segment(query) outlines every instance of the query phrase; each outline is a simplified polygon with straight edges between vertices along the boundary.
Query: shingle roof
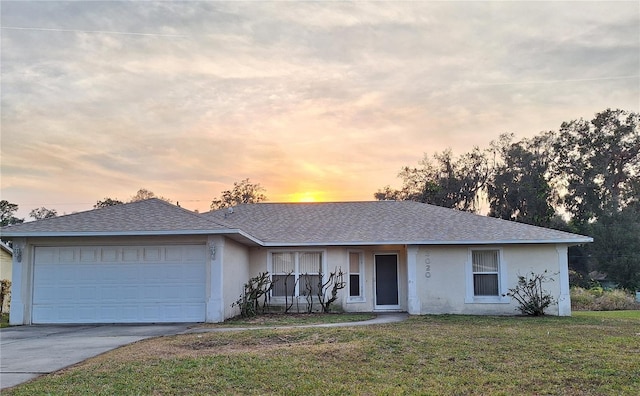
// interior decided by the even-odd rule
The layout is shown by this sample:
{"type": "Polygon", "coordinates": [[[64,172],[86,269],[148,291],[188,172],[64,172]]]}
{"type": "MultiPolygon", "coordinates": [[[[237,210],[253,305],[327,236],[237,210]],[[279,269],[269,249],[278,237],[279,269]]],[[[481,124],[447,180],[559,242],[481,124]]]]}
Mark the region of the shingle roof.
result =
{"type": "Polygon", "coordinates": [[[368,202],[318,203],[264,203],[236,206],[231,214],[225,209],[202,214],[206,217],[246,231],[269,246],[284,246],[320,244],[335,245],[381,244],[388,243],[415,244],[461,244],[510,243],[581,243],[593,241],[588,237],[474,214],[411,201],[373,201],[368,202]]]}
{"type": "Polygon", "coordinates": [[[479,244],[502,243],[562,243],[577,244],[593,241],[589,237],[497,219],[410,201],[389,201],[322,203],[262,203],[236,206],[231,213],[226,209],[200,214],[189,211],[158,199],[150,199],[144,201],[108,207],[47,219],[4,227],[0,230],[3,237],[143,235],[224,234],[243,243],[268,246],[341,245],[413,244],[479,244]]]}
{"type": "Polygon", "coordinates": [[[1,231],[3,236],[15,237],[24,236],[54,236],[77,235],[121,235],[166,234],[184,234],[205,233],[216,230],[227,230],[231,228],[223,225],[211,218],[206,218],[195,213],[158,199],[151,199],[142,201],[96,209],[83,212],[3,227],[1,231]]]}

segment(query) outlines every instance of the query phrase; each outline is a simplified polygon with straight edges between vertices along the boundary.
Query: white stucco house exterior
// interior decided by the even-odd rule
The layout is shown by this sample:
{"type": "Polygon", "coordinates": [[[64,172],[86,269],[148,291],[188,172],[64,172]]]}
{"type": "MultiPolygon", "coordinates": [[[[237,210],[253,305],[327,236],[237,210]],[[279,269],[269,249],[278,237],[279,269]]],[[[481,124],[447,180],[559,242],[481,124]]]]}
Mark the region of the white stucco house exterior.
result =
{"type": "MultiPolygon", "coordinates": [[[[266,270],[276,281],[291,271],[296,278],[318,276],[318,267],[322,267],[324,276],[338,267],[343,270],[347,286],[341,290],[335,305],[348,312],[380,311],[405,311],[411,314],[516,314],[516,305],[504,293],[516,285],[518,276],[545,271],[556,274],[546,288],[559,302],[548,313],[564,316],[570,315],[567,246],[592,242],[589,237],[507,221],[410,201],[389,201],[322,203],[258,203],[199,214],[157,199],[152,199],[1,228],[2,236],[13,241],[11,324],[79,323],[219,322],[240,313],[232,304],[242,293],[244,284],[252,277],[266,270]]],[[[271,299],[272,305],[284,303],[284,295],[305,294],[299,284],[287,290],[276,282],[271,299]]]]}

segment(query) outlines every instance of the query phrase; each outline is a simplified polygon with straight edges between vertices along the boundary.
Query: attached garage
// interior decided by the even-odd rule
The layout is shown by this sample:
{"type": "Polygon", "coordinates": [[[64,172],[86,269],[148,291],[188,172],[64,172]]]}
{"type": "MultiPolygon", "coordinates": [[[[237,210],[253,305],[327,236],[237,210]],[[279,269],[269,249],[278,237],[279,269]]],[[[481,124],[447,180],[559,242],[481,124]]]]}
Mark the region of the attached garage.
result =
{"type": "Polygon", "coordinates": [[[75,246],[35,247],[33,273],[32,324],[71,323],[149,323],[172,322],[205,322],[206,278],[206,245],[145,245],[141,246],[75,246]]]}

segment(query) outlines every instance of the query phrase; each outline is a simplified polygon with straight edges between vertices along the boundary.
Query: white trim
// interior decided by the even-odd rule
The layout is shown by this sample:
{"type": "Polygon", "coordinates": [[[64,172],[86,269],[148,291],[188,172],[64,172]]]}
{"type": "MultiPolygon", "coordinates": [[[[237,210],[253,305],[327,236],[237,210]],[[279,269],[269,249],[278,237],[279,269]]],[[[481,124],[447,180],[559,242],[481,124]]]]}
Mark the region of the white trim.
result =
{"type": "Polygon", "coordinates": [[[215,256],[207,253],[206,264],[206,291],[205,314],[205,322],[215,323],[224,321],[225,317],[224,310],[225,310],[224,291],[224,270],[225,238],[221,236],[209,236],[207,240],[205,249],[210,246],[216,246],[215,256]]]}
{"type": "Polygon", "coordinates": [[[346,295],[347,295],[346,303],[359,303],[366,302],[365,288],[364,285],[365,275],[364,254],[364,250],[351,249],[347,249],[347,291],[346,295]],[[351,253],[358,254],[359,258],[359,286],[360,296],[351,296],[350,286],[351,284],[350,282],[351,278],[350,257],[351,253]]]}
{"type": "Polygon", "coordinates": [[[564,244],[575,245],[592,242],[594,239],[585,237],[584,239],[580,239],[534,240],[446,240],[440,241],[436,240],[420,241],[405,241],[401,240],[395,241],[359,241],[337,242],[333,241],[323,242],[264,242],[261,246],[268,247],[286,247],[309,246],[365,246],[388,245],[481,245],[494,245],[517,244],[564,244]]]}
{"type": "Polygon", "coordinates": [[[2,233],[3,237],[9,238],[26,237],[65,237],[110,236],[147,236],[170,235],[176,236],[187,235],[222,235],[224,236],[239,235],[261,246],[266,246],[264,242],[239,229],[193,230],[170,230],[148,231],[125,231],[83,231],[45,232],[41,231],[31,232],[11,232],[11,229],[3,228],[2,233]]]}
{"type": "Polygon", "coordinates": [[[506,304],[510,303],[510,298],[505,295],[507,291],[507,264],[504,258],[502,247],[492,247],[483,246],[481,247],[469,247],[468,251],[467,260],[465,267],[465,287],[466,291],[465,296],[465,304],[506,304]],[[492,251],[498,251],[498,296],[475,296],[474,292],[473,271],[472,255],[473,251],[481,251],[479,250],[492,251]]]}
{"type": "Polygon", "coordinates": [[[11,325],[31,324],[30,301],[30,296],[33,292],[32,283],[29,275],[30,271],[29,269],[32,256],[27,249],[26,239],[21,238],[12,240],[14,248],[19,248],[23,250],[23,257],[21,262],[18,262],[16,256],[12,256],[12,274],[11,299],[9,320],[11,325]]]}
{"type": "Polygon", "coordinates": [[[59,232],[55,231],[11,232],[11,226],[2,228],[3,237],[7,238],[28,237],[68,237],[75,236],[79,237],[90,236],[142,236],[165,235],[239,235],[260,246],[267,247],[303,247],[326,246],[364,246],[387,245],[486,245],[509,244],[562,244],[575,245],[593,242],[593,238],[588,237],[559,239],[501,240],[416,240],[406,241],[402,240],[372,241],[349,241],[297,242],[275,241],[269,242],[263,241],[240,229],[187,230],[134,231],[85,231],[79,232],[73,231],[59,232]]]}
{"type": "Polygon", "coordinates": [[[571,316],[571,304],[569,284],[568,263],[568,250],[566,245],[556,245],[556,250],[558,257],[559,285],[559,290],[560,290],[558,299],[558,316],[571,316]]]}
{"type": "Polygon", "coordinates": [[[419,246],[407,246],[407,309],[408,313],[416,315],[421,313],[421,300],[417,290],[418,271],[417,260],[419,252],[419,246]]]}
{"type": "Polygon", "coordinates": [[[400,262],[399,252],[395,251],[388,252],[373,252],[373,268],[374,290],[374,310],[378,311],[391,310],[397,310],[401,308],[400,301],[400,272],[399,268],[400,262]],[[397,293],[398,305],[379,305],[377,302],[377,286],[376,271],[377,267],[376,256],[390,256],[392,255],[396,257],[396,267],[397,289],[397,293]]]}

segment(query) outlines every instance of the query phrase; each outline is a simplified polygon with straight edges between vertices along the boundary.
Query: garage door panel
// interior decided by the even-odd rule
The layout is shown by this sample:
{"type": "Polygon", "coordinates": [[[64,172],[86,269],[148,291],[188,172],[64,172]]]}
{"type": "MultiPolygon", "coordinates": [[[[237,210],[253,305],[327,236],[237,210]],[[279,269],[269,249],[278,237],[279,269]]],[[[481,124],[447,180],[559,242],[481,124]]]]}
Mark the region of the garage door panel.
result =
{"type": "Polygon", "coordinates": [[[206,295],[203,289],[194,285],[192,286],[187,286],[181,289],[182,295],[181,297],[188,301],[204,301],[206,295]]]}
{"type": "Polygon", "coordinates": [[[94,286],[82,286],[78,287],[74,287],[75,293],[70,303],[74,303],[81,299],[82,299],[83,303],[90,304],[94,304],[99,303],[102,297],[101,292],[100,294],[100,289],[94,286]]]}
{"type": "Polygon", "coordinates": [[[194,322],[205,321],[205,268],[206,258],[204,245],[183,246],[112,246],[92,247],[36,248],[34,272],[34,285],[32,323],[125,323],[148,322],[194,322]],[[194,259],[200,257],[200,262],[194,259]]]}
{"type": "Polygon", "coordinates": [[[166,286],[164,290],[167,298],[168,303],[169,302],[175,299],[179,299],[182,297],[181,288],[180,286],[172,285],[168,286],[166,286]]]}
{"type": "Polygon", "coordinates": [[[148,262],[151,261],[159,261],[162,259],[161,255],[162,249],[158,247],[153,247],[155,248],[144,248],[143,251],[143,259],[148,262]]]}
{"type": "Polygon", "coordinates": [[[204,249],[199,249],[196,247],[185,247],[184,250],[184,261],[187,262],[199,262],[204,260],[205,258],[205,253],[204,249]]]}
{"type": "Polygon", "coordinates": [[[122,261],[125,262],[136,262],[140,261],[140,253],[138,248],[123,248],[122,251],[122,261]]]}
{"type": "Polygon", "coordinates": [[[93,262],[97,262],[98,260],[99,253],[99,249],[95,248],[81,248],[80,251],[80,262],[84,262],[86,263],[93,262]]]}
{"type": "Polygon", "coordinates": [[[163,317],[163,321],[168,322],[179,322],[183,320],[180,318],[189,318],[191,319],[186,321],[199,321],[195,319],[200,316],[201,312],[205,309],[204,303],[197,304],[168,304],[161,310],[156,306],[150,306],[144,307],[145,317],[146,321],[152,321],[153,316],[158,315],[163,317]]]}
{"type": "Polygon", "coordinates": [[[57,252],[54,248],[41,247],[37,248],[37,254],[35,257],[35,264],[51,264],[57,262],[57,252]]]}
{"type": "Polygon", "coordinates": [[[114,262],[118,261],[118,256],[119,256],[117,248],[101,248],[100,251],[100,261],[105,262],[114,262]]]}
{"type": "Polygon", "coordinates": [[[122,302],[130,300],[136,300],[140,298],[138,288],[137,286],[115,285],[103,285],[96,288],[96,297],[97,301],[91,303],[98,303],[102,302],[107,303],[111,303],[122,302]]]}
{"type": "MultiPolygon", "coordinates": [[[[58,299],[56,296],[58,293],[58,288],[54,287],[40,287],[34,290],[33,301],[34,304],[42,303],[46,303],[54,298],[58,299]]],[[[62,290],[60,293],[62,294],[62,290]]]]}
{"type": "Polygon", "coordinates": [[[62,248],[59,250],[59,254],[58,261],[61,262],[75,262],[77,259],[76,249],[74,248],[62,248]]]}
{"type": "Polygon", "coordinates": [[[200,281],[200,277],[202,276],[201,272],[199,271],[197,267],[190,265],[188,266],[183,266],[182,270],[181,271],[181,276],[185,281],[196,282],[200,281]]]}
{"type": "MultiPolygon", "coordinates": [[[[99,280],[100,280],[98,272],[96,270],[95,266],[87,265],[76,265],[77,274],[77,278],[82,279],[87,283],[94,283],[99,280]]],[[[73,281],[75,282],[75,278],[73,281]]]]}
{"type": "Polygon", "coordinates": [[[97,317],[97,311],[92,307],[87,307],[83,306],[79,307],[75,307],[71,306],[70,308],[76,310],[74,314],[75,315],[83,322],[94,322],[97,317]]]}

